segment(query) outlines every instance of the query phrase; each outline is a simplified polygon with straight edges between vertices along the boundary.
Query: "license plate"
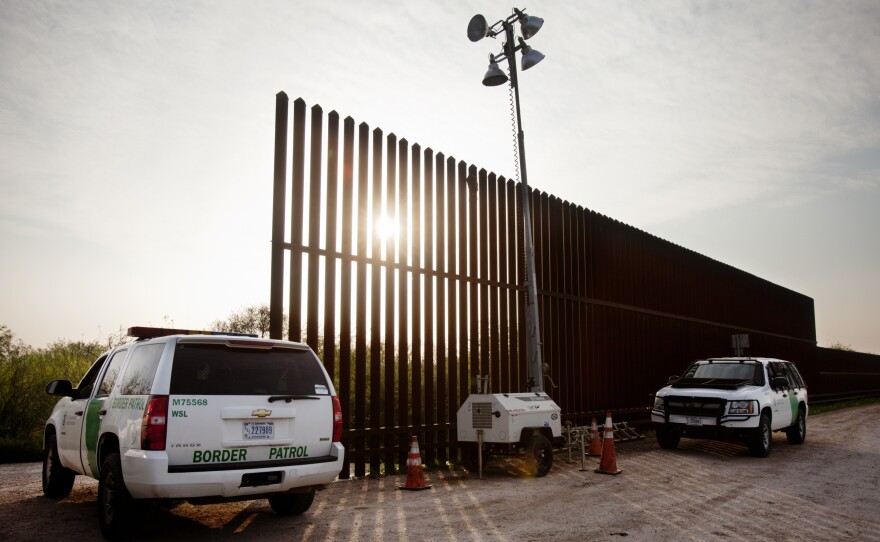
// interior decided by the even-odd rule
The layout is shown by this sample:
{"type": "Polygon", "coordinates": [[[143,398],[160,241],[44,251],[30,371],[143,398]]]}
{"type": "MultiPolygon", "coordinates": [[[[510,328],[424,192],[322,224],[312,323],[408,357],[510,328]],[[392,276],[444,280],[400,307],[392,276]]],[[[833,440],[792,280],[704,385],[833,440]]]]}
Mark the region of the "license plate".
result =
{"type": "Polygon", "coordinates": [[[247,440],[254,439],[270,439],[274,438],[274,422],[270,421],[262,421],[260,422],[243,422],[243,438],[247,440]]]}
{"type": "Polygon", "coordinates": [[[687,417],[686,422],[687,425],[692,426],[702,426],[703,422],[702,418],[696,417],[687,417]]]}

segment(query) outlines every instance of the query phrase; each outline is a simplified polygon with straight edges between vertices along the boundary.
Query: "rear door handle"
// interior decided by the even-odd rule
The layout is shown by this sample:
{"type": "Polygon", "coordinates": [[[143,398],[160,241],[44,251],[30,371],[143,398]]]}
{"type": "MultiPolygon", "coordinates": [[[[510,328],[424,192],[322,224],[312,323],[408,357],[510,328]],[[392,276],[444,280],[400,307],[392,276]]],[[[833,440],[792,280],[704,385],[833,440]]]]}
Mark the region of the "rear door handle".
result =
{"type": "Polygon", "coordinates": [[[107,414],[107,410],[105,409],[103,409],[98,412],[99,416],[103,416],[107,414]]]}
{"type": "Polygon", "coordinates": [[[80,416],[82,416],[84,412],[85,411],[74,411],[75,415],[80,416]]]}

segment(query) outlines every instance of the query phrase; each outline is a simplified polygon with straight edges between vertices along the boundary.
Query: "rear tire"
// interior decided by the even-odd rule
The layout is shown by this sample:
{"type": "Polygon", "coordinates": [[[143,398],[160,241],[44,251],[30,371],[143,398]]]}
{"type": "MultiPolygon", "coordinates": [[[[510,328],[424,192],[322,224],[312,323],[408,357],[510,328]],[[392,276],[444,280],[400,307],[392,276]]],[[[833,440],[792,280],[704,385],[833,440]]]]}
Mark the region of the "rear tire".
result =
{"type": "Polygon", "coordinates": [[[656,432],[656,438],[660,447],[664,449],[677,449],[680,441],[681,435],[680,431],[665,424],[655,424],[656,432]]]}
{"type": "Polygon", "coordinates": [[[136,525],[138,507],[125,486],[119,453],[112,453],[107,456],[102,464],[100,473],[97,499],[99,524],[103,535],[109,540],[119,540],[125,537],[136,525]]]}
{"type": "Polygon", "coordinates": [[[527,451],[527,456],[529,467],[529,472],[538,477],[542,477],[549,473],[552,467],[553,461],[553,450],[551,442],[542,434],[535,434],[532,438],[527,451]]]}
{"type": "Polygon", "coordinates": [[[772,449],[772,432],[769,418],[762,414],[760,418],[759,425],[753,432],[748,442],[749,451],[752,456],[757,457],[767,457],[772,449]]]}
{"type": "Polygon", "coordinates": [[[805,441],[806,433],[806,425],[804,409],[799,407],[797,418],[794,424],[786,430],[787,438],[789,443],[799,445],[805,441]]]}
{"type": "Polygon", "coordinates": [[[313,503],[316,491],[313,489],[306,493],[294,493],[278,494],[268,497],[269,503],[275,513],[281,515],[300,515],[307,511],[313,503]]]}
{"type": "Polygon", "coordinates": [[[67,497],[71,492],[75,477],[75,473],[62,465],[58,453],[56,435],[50,434],[46,440],[46,446],[43,454],[42,477],[42,486],[44,495],[49,498],[60,499],[67,497]]]}

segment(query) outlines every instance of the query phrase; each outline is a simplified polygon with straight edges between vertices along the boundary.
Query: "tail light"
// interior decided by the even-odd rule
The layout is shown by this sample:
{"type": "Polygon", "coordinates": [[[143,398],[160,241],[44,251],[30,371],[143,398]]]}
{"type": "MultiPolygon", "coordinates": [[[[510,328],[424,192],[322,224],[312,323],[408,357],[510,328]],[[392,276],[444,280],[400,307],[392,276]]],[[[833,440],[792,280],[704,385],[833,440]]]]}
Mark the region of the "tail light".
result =
{"type": "Polygon", "coordinates": [[[142,422],[141,439],[141,450],[166,450],[166,445],[168,402],[168,395],[155,395],[149,397],[144,413],[142,422]]]}
{"type": "Polygon", "coordinates": [[[341,440],[343,425],[343,418],[340,401],[336,396],[332,396],[333,408],[333,435],[332,442],[340,442],[341,440]]]}

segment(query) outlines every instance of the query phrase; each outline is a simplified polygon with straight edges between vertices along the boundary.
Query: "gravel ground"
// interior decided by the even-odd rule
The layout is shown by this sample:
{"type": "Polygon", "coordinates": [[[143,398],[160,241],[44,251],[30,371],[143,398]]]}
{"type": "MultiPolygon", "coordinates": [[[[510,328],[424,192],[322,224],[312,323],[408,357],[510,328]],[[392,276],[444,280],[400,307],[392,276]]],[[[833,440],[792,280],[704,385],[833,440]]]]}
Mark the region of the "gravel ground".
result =
{"type": "MultiPolygon", "coordinates": [[[[684,439],[678,451],[662,451],[651,438],[616,445],[619,476],[596,474],[597,459],[588,458],[583,472],[579,458],[569,464],[567,452],[557,452],[552,472],[542,479],[521,478],[516,459],[489,462],[483,481],[463,470],[428,474],[429,491],[412,492],[396,490],[406,477],[341,481],[319,493],[312,508],[301,517],[276,517],[265,500],[205,506],[184,504],[172,510],[153,510],[135,536],[136,540],[367,540],[584,541],[625,539],[629,541],[680,540],[755,541],[880,540],[880,455],[880,404],[809,417],[806,444],[789,446],[783,433],[774,434],[774,449],[767,459],[751,458],[743,445],[684,439]]],[[[100,540],[96,514],[96,481],[79,476],[70,497],[57,502],[41,496],[39,463],[0,465],[0,540],[100,540]]]]}

